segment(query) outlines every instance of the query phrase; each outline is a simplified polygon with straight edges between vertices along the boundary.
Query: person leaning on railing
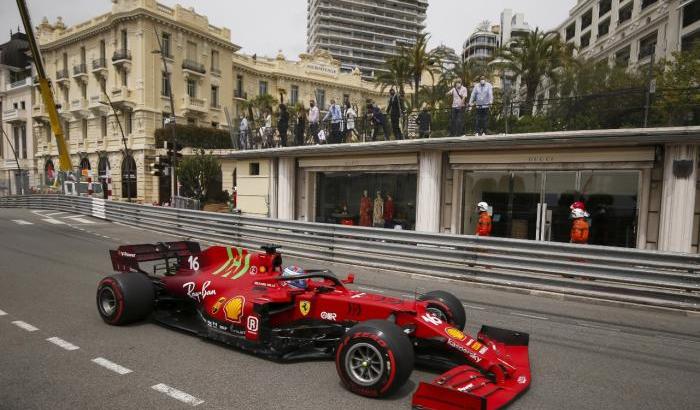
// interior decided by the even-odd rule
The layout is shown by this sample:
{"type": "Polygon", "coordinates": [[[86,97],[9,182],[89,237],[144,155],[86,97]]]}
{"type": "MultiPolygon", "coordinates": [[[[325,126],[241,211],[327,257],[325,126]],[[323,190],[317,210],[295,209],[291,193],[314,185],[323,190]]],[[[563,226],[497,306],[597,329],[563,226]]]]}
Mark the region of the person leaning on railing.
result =
{"type": "Polygon", "coordinates": [[[341,127],[343,119],[342,112],[340,107],[333,98],[331,104],[328,111],[323,120],[324,122],[330,120],[331,129],[330,133],[329,144],[337,144],[341,143],[341,127]]]}
{"type": "Polygon", "coordinates": [[[320,132],[319,123],[320,115],[318,107],[317,108],[314,100],[310,100],[310,106],[308,119],[309,123],[309,131],[313,140],[316,145],[320,143],[318,136],[319,130],[320,132]]]}
{"type": "Polygon", "coordinates": [[[286,147],[288,145],[287,140],[287,136],[289,125],[289,113],[285,104],[280,104],[279,107],[278,122],[277,127],[279,134],[281,142],[282,147],[286,147]]]}
{"type": "Polygon", "coordinates": [[[454,87],[445,94],[452,97],[453,100],[450,121],[450,136],[461,136],[464,130],[464,113],[466,104],[466,100],[468,97],[468,91],[466,87],[462,85],[461,80],[457,79],[454,84],[454,87]]]}
{"type": "Polygon", "coordinates": [[[304,145],[304,134],[306,126],[306,112],[304,108],[300,107],[297,114],[297,122],[295,128],[295,145],[298,146],[304,145]]]}
{"type": "Polygon", "coordinates": [[[493,104],[493,86],[487,82],[484,76],[480,76],[480,83],[473,88],[469,104],[470,108],[476,106],[475,132],[477,136],[486,134],[488,126],[488,119],[490,106],[493,104]]]}
{"type": "Polygon", "coordinates": [[[430,138],[431,128],[432,119],[426,103],[423,103],[421,111],[417,116],[415,121],[418,127],[419,137],[422,138],[430,138]]]}

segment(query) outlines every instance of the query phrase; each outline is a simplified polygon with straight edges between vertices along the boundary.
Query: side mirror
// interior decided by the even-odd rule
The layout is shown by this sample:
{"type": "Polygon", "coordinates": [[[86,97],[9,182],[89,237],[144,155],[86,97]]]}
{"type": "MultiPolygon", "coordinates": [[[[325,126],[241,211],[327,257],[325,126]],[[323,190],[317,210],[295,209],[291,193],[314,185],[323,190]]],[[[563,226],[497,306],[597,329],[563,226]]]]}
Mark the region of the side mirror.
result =
{"type": "Polygon", "coordinates": [[[340,281],[344,284],[352,284],[354,283],[355,275],[353,274],[349,274],[346,279],[340,281]]]}

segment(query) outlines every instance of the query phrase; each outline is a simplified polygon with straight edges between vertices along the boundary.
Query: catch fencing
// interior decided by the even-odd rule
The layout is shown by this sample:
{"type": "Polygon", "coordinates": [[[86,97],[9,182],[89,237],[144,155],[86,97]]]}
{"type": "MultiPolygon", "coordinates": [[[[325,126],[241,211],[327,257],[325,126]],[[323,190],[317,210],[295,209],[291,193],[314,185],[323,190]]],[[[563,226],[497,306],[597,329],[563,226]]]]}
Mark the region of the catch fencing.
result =
{"type": "Polygon", "coordinates": [[[550,243],[522,240],[414,232],[292,221],[152,206],[87,198],[50,195],[0,197],[0,208],[21,208],[56,210],[83,214],[174,235],[255,249],[268,244],[280,245],[285,255],[399,272],[449,278],[484,284],[623,302],[700,312],[700,255],[560,243],[550,243]]]}

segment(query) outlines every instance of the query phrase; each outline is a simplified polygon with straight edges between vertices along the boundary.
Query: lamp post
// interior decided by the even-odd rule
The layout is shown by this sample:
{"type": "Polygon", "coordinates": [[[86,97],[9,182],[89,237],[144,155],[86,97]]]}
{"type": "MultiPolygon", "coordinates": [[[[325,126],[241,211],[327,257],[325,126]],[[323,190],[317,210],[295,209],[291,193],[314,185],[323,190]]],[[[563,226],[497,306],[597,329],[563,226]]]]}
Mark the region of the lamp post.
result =
{"type": "MultiPolygon", "coordinates": [[[[100,104],[109,106],[112,110],[120,131],[124,147],[124,151],[125,159],[130,156],[124,131],[115,106],[113,104],[107,92],[106,91],[105,87],[102,87],[102,91],[106,98],[108,102],[100,101],[100,104]]],[[[131,202],[132,195],[131,194],[131,185],[130,181],[131,177],[131,161],[127,161],[126,168],[127,166],[127,173],[126,173],[128,180],[126,184],[127,198],[128,202],[131,202]]]]}
{"type": "Polygon", "coordinates": [[[177,181],[176,174],[176,163],[177,159],[176,150],[177,143],[176,124],[176,120],[173,93],[173,86],[162,46],[162,42],[157,28],[154,23],[154,30],[158,45],[158,50],[153,50],[152,54],[160,54],[164,69],[164,74],[168,80],[168,93],[171,111],[171,118],[169,123],[171,127],[172,133],[171,141],[172,145],[172,149],[170,151],[171,161],[171,205],[174,201],[174,197],[179,195],[176,182],[177,181]]]}
{"type": "Polygon", "coordinates": [[[20,177],[16,179],[17,188],[16,189],[18,194],[22,194],[24,194],[24,184],[20,182],[23,178],[22,179],[23,172],[20,165],[18,156],[17,152],[12,144],[10,139],[3,127],[0,126],[0,129],[5,137],[13,153],[17,167],[16,175],[20,177]],[[20,193],[20,189],[22,192],[20,193]]]}

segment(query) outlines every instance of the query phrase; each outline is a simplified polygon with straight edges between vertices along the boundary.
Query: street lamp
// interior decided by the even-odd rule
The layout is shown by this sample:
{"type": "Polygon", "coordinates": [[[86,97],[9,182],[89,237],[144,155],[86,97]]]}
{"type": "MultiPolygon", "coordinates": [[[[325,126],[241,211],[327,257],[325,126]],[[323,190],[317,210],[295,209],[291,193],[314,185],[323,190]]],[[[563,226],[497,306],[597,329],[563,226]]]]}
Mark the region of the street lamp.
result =
{"type": "Polygon", "coordinates": [[[168,93],[171,111],[171,119],[170,121],[172,133],[172,149],[170,150],[171,158],[171,206],[174,202],[174,198],[179,194],[176,182],[176,163],[177,159],[176,150],[177,143],[176,124],[176,120],[174,104],[172,79],[170,75],[164,53],[160,36],[157,28],[154,23],[154,30],[158,45],[158,50],[153,50],[151,54],[160,54],[164,69],[164,74],[168,80],[168,93]]]}
{"type": "MultiPolygon", "coordinates": [[[[125,159],[130,156],[124,131],[120,120],[117,111],[104,87],[102,87],[103,94],[104,94],[108,102],[99,101],[100,104],[108,106],[112,109],[114,116],[119,128],[121,134],[122,140],[124,147],[124,151],[125,159]]],[[[131,192],[131,161],[126,161],[127,173],[126,173],[128,180],[126,184],[127,198],[128,202],[131,202],[132,197],[131,192]]]]}

